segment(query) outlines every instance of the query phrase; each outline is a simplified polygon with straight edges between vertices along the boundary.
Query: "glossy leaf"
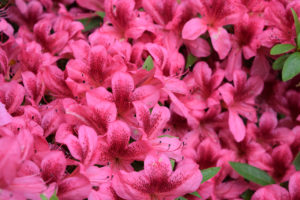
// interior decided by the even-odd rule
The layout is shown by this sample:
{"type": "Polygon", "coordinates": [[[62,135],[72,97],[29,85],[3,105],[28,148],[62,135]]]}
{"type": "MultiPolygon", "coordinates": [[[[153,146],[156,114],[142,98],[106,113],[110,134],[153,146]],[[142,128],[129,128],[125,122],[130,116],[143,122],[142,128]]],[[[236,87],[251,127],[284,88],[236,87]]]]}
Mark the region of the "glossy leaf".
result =
{"type": "Polygon", "coordinates": [[[203,183],[208,180],[212,178],[220,171],[220,167],[211,167],[213,168],[209,168],[202,170],[201,171],[203,177],[202,180],[201,184],[202,183],[203,183]]]}
{"type": "Polygon", "coordinates": [[[105,12],[99,11],[98,11],[95,13],[103,19],[105,16],[105,12]]]}
{"type": "Polygon", "coordinates": [[[184,197],[179,197],[174,200],[189,200],[184,197]]]}
{"type": "Polygon", "coordinates": [[[92,17],[94,18],[89,18],[79,19],[79,21],[83,24],[85,29],[82,31],[85,32],[90,31],[98,27],[100,27],[100,23],[101,21],[100,17],[92,17]]]}
{"type": "Polygon", "coordinates": [[[285,53],[296,48],[294,45],[290,44],[278,44],[274,46],[273,46],[270,52],[271,55],[277,55],[285,53]]]}
{"type": "Polygon", "coordinates": [[[146,71],[151,71],[149,70],[153,69],[154,65],[153,60],[151,56],[148,56],[145,61],[142,68],[148,70],[146,71]]]}
{"type": "Polygon", "coordinates": [[[257,184],[265,186],[265,185],[274,184],[275,182],[268,174],[260,169],[250,165],[244,163],[234,162],[229,162],[232,168],[240,175],[246,179],[257,184]]]}
{"type": "Polygon", "coordinates": [[[186,64],[186,66],[184,67],[188,68],[192,66],[197,60],[197,58],[191,54],[188,54],[186,64]]]}
{"type": "Polygon", "coordinates": [[[292,14],[293,14],[294,22],[296,30],[296,34],[299,35],[300,31],[300,24],[297,14],[293,8],[291,8],[292,14]]]}
{"type": "Polygon", "coordinates": [[[174,159],[170,159],[170,160],[172,167],[172,171],[174,169],[175,165],[175,160],[174,159]]]}
{"type": "Polygon", "coordinates": [[[300,34],[298,34],[296,42],[297,42],[297,46],[299,50],[300,47],[300,34]]]}
{"type": "Polygon", "coordinates": [[[41,200],[48,200],[48,199],[44,194],[40,194],[40,196],[41,200]]]}
{"type": "Polygon", "coordinates": [[[294,165],[297,171],[300,171],[300,152],[299,152],[293,162],[294,165]]]}
{"type": "Polygon", "coordinates": [[[157,137],[160,138],[165,137],[172,138],[178,138],[178,137],[170,135],[164,134],[166,135],[161,135],[157,137]]]}
{"type": "Polygon", "coordinates": [[[288,57],[284,64],[282,72],[282,79],[283,81],[287,81],[291,79],[300,73],[300,52],[296,52],[294,53],[288,57]]]}
{"type": "Polygon", "coordinates": [[[251,198],[254,193],[254,191],[248,189],[249,190],[247,190],[240,196],[244,199],[242,200],[251,200],[251,198]]]}
{"type": "Polygon", "coordinates": [[[188,193],[191,195],[196,196],[200,198],[201,198],[201,197],[197,191],[196,191],[192,193],[188,193]]]}
{"type": "Polygon", "coordinates": [[[282,56],[281,56],[274,61],[272,65],[272,68],[275,70],[281,70],[283,67],[284,63],[289,56],[291,54],[287,54],[282,56]]]}

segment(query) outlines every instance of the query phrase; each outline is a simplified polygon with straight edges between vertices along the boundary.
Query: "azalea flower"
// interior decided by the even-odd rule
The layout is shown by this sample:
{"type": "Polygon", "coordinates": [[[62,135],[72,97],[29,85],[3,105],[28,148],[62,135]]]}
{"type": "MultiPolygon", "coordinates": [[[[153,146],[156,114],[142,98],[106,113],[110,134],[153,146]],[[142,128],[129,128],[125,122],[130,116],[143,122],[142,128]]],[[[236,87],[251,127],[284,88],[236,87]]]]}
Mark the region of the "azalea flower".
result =
{"type": "Polygon", "coordinates": [[[256,112],[254,108],[255,101],[255,97],[260,94],[263,88],[263,84],[261,79],[257,77],[252,77],[247,80],[246,74],[242,71],[235,71],[233,78],[234,84],[234,88],[231,84],[227,83],[220,87],[219,90],[228,108],[229,112],[229,119],[228,121],[230,130],[234,136],[235,140],[239,142],[244,139],[246,133],[245,126],[242,120],[239,115],[239,114],[251,121],[256,122],[257,118],[256,116],[256,112]]]}
{"type": "Polygon", "coordinates": [[[194,18],[188,21],[183,28],[182,35],[183,39],[194,40],[198,38],[201,35],[208,31],[214,48],[217,52],[220,58],[220,59],[224,59],[230,51],[232,45],[230,41],[230,37],[227,31],[222,27],[229,24],[234,24],[238,22],[239,14],[240,16],[238,4],[234,1],[229,2],[224,0],[207,0],[202,2],[198,1],[194,2],[196,3],[198,12],[201,14],[201,18],[194,18]]]}
{"type": "Polygon", "coordinates": [[[173,199],[177,197],[196,190],[199,186],[202,178],[202,176],[196,164],[190,160],[185,160],[178,164],[174,172],[172,169],[171,164],[169,158],[162,154],[157,156],[153,155],[150,155],[146,157],[144,165],[144,170],[137,172],[129,172],[121,171],[113,180],[113,186],[119,196],[126,199],[132,199],[136,198],[148,200],[155,199],[173,199]]]}

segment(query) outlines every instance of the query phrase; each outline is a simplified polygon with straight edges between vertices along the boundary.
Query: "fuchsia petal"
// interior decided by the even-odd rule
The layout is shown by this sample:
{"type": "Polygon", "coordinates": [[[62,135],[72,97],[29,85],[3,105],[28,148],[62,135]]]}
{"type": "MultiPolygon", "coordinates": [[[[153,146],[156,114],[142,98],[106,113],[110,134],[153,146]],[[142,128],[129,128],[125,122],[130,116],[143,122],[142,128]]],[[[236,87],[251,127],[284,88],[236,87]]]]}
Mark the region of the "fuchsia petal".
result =
{"type": "Polygon", "coordinates": [[[88,56],[89,49],[90,49],[89,45],[86,41],[82,40],[79,40],[75,41],[71,41],[69,45],[71,46],[69,47],[73,50],[73,54],[75,58],[75,59],[86,60],[88,56]]]}
{"type": "Polygon", "coordinates": [[[129,74],[121,72],[117,72],[113,75],[112,80],[112,90],[115,102],[117,106],[117,108],[123,111],[128,109],[130,104],[130,96],[131,96],[134,89],[134,83],[132,78],[129,74]]]}
{"type": "Polygon", "coordinates": [[[184,44],[187,45],[188,49],[191,51],[192,55],[196,56],[197,57],[206,57],[210,55],[211,54],[211,50],[208,42],[205,40],[201,38],[197,38],[196,40],[184,40],[184,44]]]}
{"type": "Polygon", "coordinates": [[[144,9],[150,14],[154,21],[160,25],[165,25],[165,20],[164,22],[163,16],[161,16],[160,10],[161,12],[163,7],[164,2],[163,1],[147,0],[142,0],[142,4],[144,9]]]}
{"type": "Polygon", "coordinates": [[[170,114],[169,109],[163,106],[156,105],[153,109],[151,114],[150,121],[150,127],[147,127],[149,128],[144,130],[147,132],[148,137],[155,138],[156,138],[160,131],[164,128],[166,124],[169,120],[170,118],[170,114]]]}
{"type": "Polygon", "coordinates": [[[95,131],[91,128],[87,126],[81,126],[78,131],[78,138],[82,148],[82,151],[85,165],[91,165],[95,164],[98,160],[100,155],[99,156],[98,148],[97,135],[95,131]]]}
{"type": "Polygon", "coordinates": [[[117,152],[120,152],[125,149],[128,145],[129,140],[131,135],[130,130],[126,123],[125,123],[121,121],[116,121],[112,123],[109,126],[107,134],[107,140],[110,147],[112,149],[117,152]]]}
{"type": "Polygon", "coordinates": [[[140,87],[139,87],[135,89],[132,95],[131,99],[134,101],[139,100],[137,101],[141,101],[144,103],[150,108],[154,106],[158,101],[160,96],[159,90],[154,86],[150,85],[145,85],[140,87]]]}
{"type": "Polygon", "coordinates": [[[177,198],[175,197],[181,196],[185,194],[190,193],[193,191],[196,191],[199,187],[202,179],[202,175],[199,169],[197,164],[192,161],[192,160],[187,159],[179,163],[175,171],[171,176],[169,180],[169,184],[174,184],[174,186],[173,186],[175,190],[169,192],[167,196],[170,197],[177,198]]]}
{"type": "Polygon", "coordinates": [[[147,194],[147,190],[144,186],[149,184],[149,180],[145,177],[143,177],[141,173],[135,172],[127,173],[123,171],[120,171],[120,172],[117,176],[113,178],[113,187],[116,192],[118,196],[122,197],[124,199],[135,199],[135,198],[147,200],[151,200],[151,198],[149,194],[147,194]]]}
{"type": "Polygon", "coordinates": [[[225,29],[221,27],[217,28],[219,29],[209,29],[209,33],[211,37],[212,43],[212,44],[214,48],[218,54],[220,58],[220,59],[224,59],[228,54],[231,48],[231,42],[229,36],[229,35],[225,29]]]}
{"type": "Polygon", "coordinates": [[[17,111],[18,107],[22,104],[24,97],[25,91],[23,87],[21,85],[14,81],[7,83],[1,83],[0,92],[0,101],[4,104],[6,105],[7,112],[11,114],[17,111]]]}
{"type": "Polygon", "coordinates": [[[5,105],[0,102],[0,126],[3,126],[10,123],[13,119],[13,118],[7,111],[5,107],[5,105]]]}
{"type": "Polygon", "coordinates": [[[251,200],[290,200],[290,196],[288,192],[285,188],[281,187],[278,185],[269,185],[264,187],[263,187],[257,190],[252,197],[251,200]]]}
{"type": "Polygon", "coordinates": [[[300,199],[300,189],[299,191],[300,183],[300,172],[295,172],[297,173],[294,173],[291,177],[289,181],[289,189],[288,187],[291,196],[291,200],[295,200],[300,199]]]}
{"type": "Polygon", "coordinates": [[[71,127],[67,124],[61,124],[56,133],[55,139],[57,143],[58,142],[67,145],[68,148],[70,152],[73,157],[79,160],[83,160],[83,154],[81,146],[77,138],[77,137],[74,136],[72,132],[72,127],[71,127]]]}
{"type": "Polygon", "coordinates": [[[201,35],[206,32],[207,28],[207,25],[199,18],[194,18],[190,20],[184,25],[182,32],[182,35],[183,39],[191,40],[195,40],[196,39],[201,35]]]}
{"type": "Polygon", "coordinates": [[[104,10],[104,0],[92,0],[88,1],[82,0],[76,0],[76,1],[81,7],[95,11],[100,11],[104,10]]]}
{"type": "Polygon", "coordinates": [[[94,46],[90,49],[89,60],[90,70],[90,74],[96,82],[98,82],[103,81],[104,77],[104,73],[107,60],[107,52],[104,46],[98,45],[100,46],[94,46]]]}
{"type": "Polygon", "coordinates": [[[138,123],[139,126],[143,128],[145,129],[143,130],[147,130],[152,127],[150,127],[150,113],[148,107],[143,103],[139,101],[134,101],[133,104],[135,108],[136,112],[136,116],[138,123]]]}
{"type": "Polygon", "coordinates": [[[87,198],[90,192],[91,188],[90,182],[89,182],[88,178],[82,175],[77,175],[75,176],[69,177],[60,182],[58,188],[57,196],[62,200],[67,200],[82,199],[87,198]]]}
{"type": "Polygon", "coordinates": [[[239,142],[243,140],[245,136],[246,131],[245,126],[242,119],[241,118],[236,112],[232,111],[229,110],[229,126],[230,130],[232,133],[236,141],[239,142]]]}
{"type": "Polygon", "coordinates": [[[4,187],[12,182],[16,175],[18,167],[18,165],[20,162],[20,149],[19,145],[17,141],[14,137],[4,137],[0,138],[0,158],[1,156],[0,165],[0,187],[4,187]]]}
{"type": "Polygon", "coordinates": [[[144,162],[144,167],[146,176],[148,176],[151,182],[156,182],[154,181],[160,182],[160,180],[167,179],[171,175],[172,171],[172,167],[169,158],[163,154],[162,155],[156,156],[151,155],[147,156],[144,162]]]}
{"type": "Polygon", "coordinates": [[[234,98],[233,94],[234,96],[234,89],[232,85],[228,83],[226,83],[220,87],[219,90],[222,96],[222,97],[226,103],[227,104],[229,105],[233,103],[234,101],[233,96],[234,98]]]}
{"type": "Polygon", "coordinates": [[[259,125],[259,126],[262,130],[266,132],[266,131],[270,131],[276,128],[278,123],[277,122],[277,117],[275,113],[276,112],[270,112],[266,111],[268,112],[264,112],[260,118],[259,125]]]}
{"type": "Polygon", "coordinates": [[[212,74],[212,70],[209,67],[207,63],[203,62],[198,62],[195,66],[193,72],[194,77],[196,82],[200,87],[201,89],[206,88],[209,83],[211,79],[212,74]]]}
{"type": "Polygon", "coordinates": [[[41,164],[42,174],[43,179],[47,182],[49,181],[52,182],[56,182],[60,180],[63,176],[65,172],[66,166],[66,160],[62,152],[58,151],[54,151],[50,153],[43,159],[41,164]]]}
{"type": "Polygon", "coordinates": [[[23,84],[24,84],[26,94],[28,95],[28,98],[32,99],[35,103],[39,103],[43,95],[44,95],[45,87],[44,83],[41,80],[40,76],[36,76],[31,72],[27,71],[22,73],[23,84]]]}

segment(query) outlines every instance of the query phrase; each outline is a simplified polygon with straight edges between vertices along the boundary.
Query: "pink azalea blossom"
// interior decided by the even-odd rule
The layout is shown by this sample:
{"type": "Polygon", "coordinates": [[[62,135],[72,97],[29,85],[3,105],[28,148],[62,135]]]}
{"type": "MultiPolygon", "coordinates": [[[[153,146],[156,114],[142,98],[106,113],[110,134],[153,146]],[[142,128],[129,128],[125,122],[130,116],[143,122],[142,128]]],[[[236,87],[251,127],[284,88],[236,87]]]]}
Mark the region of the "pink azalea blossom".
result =
{"type": "Polygon", "coordinates": [[[263,88],[263,84],[260,78],[256,77],[252,77],[247,80],[246,74],[242,71],[235,71],[233,78],[234,84],[234,88],[231,84],[227,83],[220,87],[219,90],[228,108],[229,112],[229,127],[236,141],[240,142],[240,141],[244,139],[245,135],[245,126],[242,120],[239,115],[239,114],[251,121],[256,122],[257,118],[256,116],[256,112],[254,108],[255,101],[255,97],[260,94],[263,88]]]}
{"type": "Polygon", "coordinates": [[[183,39],[195,40],[201,35],[208,31],[210,35],[214,49],[218,52],[220,59],[224,59],[227,55],[231,48],[231,44],[228,32],[222,27],[225,25],[234,24],[238,21],[239,13],[239,9],[234,1],[230,1],[230,4],[226,1],[222,0],[209,0],[202,2],[196,2],[199,6],[199,11],[203,18],[194,18],[187,22],[184,27],[182,31],[182,35],[183,39]]]}
{"type": "Polygon", "coordinates": [[[190,160],[185,160],[178,164],[174,172],[172,169],[171,164],[169,158],[162,154],[156,156],[150,155],[146,157],[144,167],[145,165],[145,170],[138,172],[129,172],[121,171],[113,180],[113,186],[119,196],[126,199],[138,198],[143,199],[169,199],[173,199],[181,195],[194,191],[199,187],[202,177],[197,165],[190,160]]]}

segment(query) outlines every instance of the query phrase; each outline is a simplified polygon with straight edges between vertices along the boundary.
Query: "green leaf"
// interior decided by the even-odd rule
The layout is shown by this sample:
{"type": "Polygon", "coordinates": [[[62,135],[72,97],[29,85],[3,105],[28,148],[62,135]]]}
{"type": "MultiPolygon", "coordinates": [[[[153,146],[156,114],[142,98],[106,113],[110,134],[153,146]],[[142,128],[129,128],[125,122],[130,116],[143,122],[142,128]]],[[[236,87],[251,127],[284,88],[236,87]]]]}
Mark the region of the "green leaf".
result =
{"type": "Polygon", "coordinates": [[[195,192],[191,193],[188,194],[193,195],[198,197],[202,199],[202,198],[196,190],[195,192]]]}
{"type": "Polygon", "coordinates": [[[203,183],[208,180],[215,176],[220,170],[220,167],[213,167],[211,168],[206,168],[208,169],[201,170],[202,176],[203,176],[201,184],[202,183],[203,183]]]}
{"type": "Polygon", "coordinates": [[[287,58],[287,59],[284,64],[282,72],[282,79],[283,81],[287,81],[291,79],[300,73],[300,52],[296,52],[292,54],[287,58]]]}
{"type": "Polygon", "coordinates": [[[234,162],[229,162],[229,163],[234,170],[240,175],[246,179],[260,185],[266,186],[264,185],[274,184],[275,182],[268,174],[260,169],[250,165],[244,163],[234,162]]]}
{"type": "Polygon", "coordinates": [[[105,12],[99,11],[98,11],[95,13],[103,19],[105,16],[105,12]]]}
{"type": "Polygon", "coordinates": [[[179,197],[174,200],[189,200],[184,197],[179,197]]]}
{"type": "Polygon", "coordinates": [[[170,160],[172,167],[172,171],[174,169],[175,165],[175,160],[174,159],[170,159],[170,160]]]}
{"type": "Polygon", "coordinates": [[[294,165],[297,171],[300,171],[300,151],[295,158],[293,162],[294,165]]]}
{"type": "Polygon", "coordinates": [[[300,34],[298,34],[296,42],[297,42],[297,45],[299,51],[300,45],[300,34]]]}
{"type": "Polygon", "coordinates": [[[174,138],[180,138],[175,136],[164,134],[166,135],[161,135],[157,137],[160,138],[165,137],[174,138]]]}
{"type": "Polygon", "coordinates": [[[95,28],[100,27],[101,19],[100,17],[94,17],[92,18],[87,18],[77,20],[79,21],[83,24],[85,29],[82,31],[85,32],[90,31],[94,29],[95,28]]]}
{"type": "Polygon", "coordinates": [[[249,190],[247,190],[240,196],[245,200],[251,200],[251,198],[254,193],[254,191],[247,189],[249,190]]]}
{"type": "Polygon", "coordinates": [[[289,56],[291,54],[285,54],[287,55],[283,55],[278,58],[273,62],[272,67],[274,70],[281,70],[283,67],[284,63],[289,56]]]}
{"type": "Polygon", "coordinates": [[[56,194],[56,190],[52,195],[49,200],[59,200],[56,194]]]}
{"type": "Polygon", "coordinates": [[[149,70],[153,69],[154,66],[152,57],[149,55],[146,59],[144,63],[142,68],[148,70],[146,71],[151,71],[149,70]]]}
{"type": "Polygon", "coordinates": [[[296,35],[299,35],[300,31],[300,24],[297,14],[293,8],[291,8],[292,14],[293,14],[294,22],[296,30],[296,35]]]}
{"type": "Polygon", "coordinates": [[[44,194],[40,194],[40,198],[43,200],[48,200],[48,199],[44,194]]]}
{"type": "Polygon", "coordinates": [[[186,66],[184,67],[188,68],[192,66],[197,60],[197,57],[193,56],[192,54],[188,54],[186,64],[186,66]]]}
{"type": "Polygon", "coordinates": [[[296,48],[294,45],[290,44],[278,44],[274,46],[273,46],[270,52],[271,55],[277,55],[285,53],[296,48]]]}

